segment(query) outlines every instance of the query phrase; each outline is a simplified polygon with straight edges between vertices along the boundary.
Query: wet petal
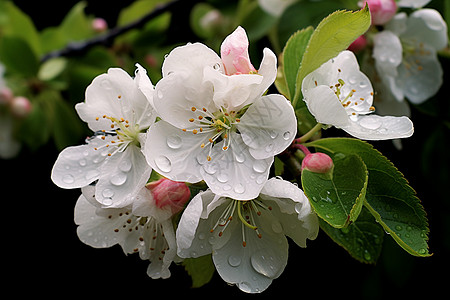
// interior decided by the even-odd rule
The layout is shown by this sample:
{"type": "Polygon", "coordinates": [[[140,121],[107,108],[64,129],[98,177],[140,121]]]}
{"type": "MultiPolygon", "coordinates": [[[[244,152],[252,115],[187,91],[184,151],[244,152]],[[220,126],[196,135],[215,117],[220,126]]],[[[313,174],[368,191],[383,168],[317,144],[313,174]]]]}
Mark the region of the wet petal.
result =
{"type": "Polygon", "coordinates": [[[295,114],[291,103],[282,96],[276,94],[261,97],[250,107],[242,117],[237,127],[241,134],[243,140],[246,145],[250,147],[250,154],[257,159],[264,159],[278,154],[285,150],[292,142],[295,137],[297,129],[297,124],[295,114]]]}
{"type": "Polygon", "coordinates": [[[248,200],[257,197],[263,185],[266,181],[269,175],[270,167],[273,162],[273,156],[265,159],[255,159],[249,152],[248,146],[244,143],[240,135],[236,133],[231,133],[230,144],[227,150],[223,150],[224,140],[213,147],[211,155],[211,161],[206,161],[201,168],[201,173],[203,178],[213,193],[226,197],[230,197],[239,200],[248,200]]]}
{"type": "Polygon", "coordinates": [[[96,199],[105,206],[110,207],[123,207],[131,204],[139,190],[144,186],[150,176],[151,168],[147,163],[145,158],[140,148],[130,143],[123,152],[116,152],[104,162],[100,168],[100,173],[99,180],[96,186],[96,199]]]}
{"type": "Polygon", "coordinates": [[[357,117],[357,121],[351,121],[349,125],[341,128],[355,137],[365,140],[383,140],[411,137],[414,131],[413,124],[408,117],[395,117],[389,116],[367,115],[357,117]]]}
{"type": "Polygon", "coordinates": [[[152,166],[157,172],[170,179],[176,181],[197,182],[201,180],[200,170],[200,165],[199,161],[203,163],[207,159],[208,153],[208,148],[202,148],[201,144],[207,144],[211,135],[205,134],[200,134],[195,135],[191,132],[184,132],[180,129],[162,120],[154,124],[149,130],[147,134],[147,139],[143,151],[146,157],[148,164],[152,166]]]}

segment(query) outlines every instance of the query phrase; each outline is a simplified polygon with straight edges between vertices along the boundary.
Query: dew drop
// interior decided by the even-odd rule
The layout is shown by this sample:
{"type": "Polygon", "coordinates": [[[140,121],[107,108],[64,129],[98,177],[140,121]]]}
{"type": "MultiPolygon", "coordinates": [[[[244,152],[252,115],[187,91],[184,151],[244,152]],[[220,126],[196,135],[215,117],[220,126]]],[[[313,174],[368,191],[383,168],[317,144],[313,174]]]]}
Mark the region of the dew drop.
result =
{"type": "Polygon", "coordinates": [[[275,145],[271,143],[269,144],[265,147],[265,151],[268,152],[274,151],[273,150],[274,146],[275,145]]]}
{"type": "Polygon", "coordinates": [[[181,148],[182,142],[181,138],[177,135],[172,135],[167,137],[167,144],[170,148],[175,149],[181,148]]]}
{"type": "Polygon", "coordinates": [[[67,184],[69,184],[74,183],[75,180],[73,176],[69,174],[67,174],[63,176],[62,181],[67,184]]]}
{"type": "Polygon", "coordinates": [[[364,252],[364,259],[368,261],[372,260],[371,259],[371,256],[369,252],[366,250],[364,252]]]}
{"type": "Polygon", "coordinates": [[[267,248],[265,249],[261,249],[255,252],[251,257],[251,264],[254,269],[259,273],[269,278],[275,278],[278,276],[281,269],[283,265],[283,257],[273,254],[275,253],[271,250],[267,248]]]}
{"type": "Polygon", "coordinates": [[[119,164],[119,166],[118,166],[121,171],[125,172],[129,172],[131,170],[132,166],[132,164],[130,160],[122,160],[119,164]]]}
{"type": "Polygon", "coordinates": [[[127,175],[123,173],[119,173],[113,176],[112,176],[110,180],[111,184],[118,186],[122,185],[126,182],[127,178],[127,175]]]}
{"type": "Polygon", "coordinates": [[[278,136],[278,132],[277,132],[273,130],[272,130],[270,131],[269,132],[269,136],[273,139],[277,138],[278,136]]]}
{"type": "Polygon", "coordinates": [[[237,284],[240,290],[242,290],[244,292],[248,293],[252,293],[252,291],[253,291],[251,286],[250,283],[246,282],[242,282],[237,284]]]}
{"type": "Polygon", "coordinates": [[[79,162],[79,165],[82,166],[86,166],[87,163],[85,159],[81,159],[79,162]]]}
{"type": "Polygon", "coordinates": [[[170,172],[172,169],[172,165],[170,160],[166,156],[162,155],[159,156],[154,159],[156,166],[163,172],[170,172]]]}
{"type": "Polygon", "coordinates": [[[239,193],[237,194],[241,194],[245,192],[245,187],[241,184],[240,183],[238,184],[234,187],[234,192],[239,193]]]}
{"type": "Polygon", "coordinates": [[[108,189],[104,189],[102,193],[103,197],[108,198],[110,198],[114,196],[114,191],[110,189],[106,188],[108,189]]]}
{"type": "Polygon", "coordinates": [[[112,204],[113,202],[111,198],[104,198],[102,201],[102,205],[107,206],[113,205],[112,204]]]}
{"type": "Polygon", "coordinates": [[[253,165],[253,170],[258,173],[263,173],[267,170],[268,166],[266,162],[263,160],[256,160],[254,164],[253,165]]]}
{"type": "Polygon", "coordinates": [[[266,180],[267,179],[265,175],[265,174],[261,175],[256,178],[256,183],[259,184],[263,184],[266,180]]]}
{"type": "Polygon", "coordinates": [[[222,183],[226,183],[229,179],[227,174],[222,172],[223,173],[218,174],[217,179],[218,181],[222,183]]]}
{"type": "Polygon", "coordinates": [[[241,258],[238,256],[230,255],[228,258],[228,262],[230,266],[234,267],[238,267],[241,263],[241,258]]]}
{"type": "Polygon", "coordinates": [[[287,131],[283,133],[283,137],[286,141],[287,140],[291,137],[291,133],[288,131],[287,131]]]}
{"type": "Polygon", "coordinates": [[[236,161],[239,163],[243,163],[245,160],[245,155],[242,153],[236,153],[235,156],[236,161]]]}
{"type": "Polygon", "coordinates": [[[381,127],[382,123],[381,120],[364,117],[360,119],[359,125],[367,129],[371,130],[375,130],[381,127]]]}

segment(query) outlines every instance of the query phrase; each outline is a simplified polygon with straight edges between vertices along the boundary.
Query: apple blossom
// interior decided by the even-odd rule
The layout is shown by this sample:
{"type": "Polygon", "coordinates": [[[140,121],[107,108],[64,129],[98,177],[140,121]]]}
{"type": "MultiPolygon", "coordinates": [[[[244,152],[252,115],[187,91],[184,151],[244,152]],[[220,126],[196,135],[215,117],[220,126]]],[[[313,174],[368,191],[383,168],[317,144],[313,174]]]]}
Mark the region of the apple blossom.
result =
{"type": "Polygon", "coordinates": [[[146,273],[152,278],[170,278],[169,266],[176,257],[176,250],[175,233],[172,221],[173,214],[166,209],[157,207],[150,191],[144,187],[139,190],[132,205],[122,208],[104,208],[95,200],[95,186],[82,187],[82,194],[75,205],[75,222],[78,226],[77,233],[82,242],[95,248],[106,248],[118,244],[122,247],[125,254],[139,253],[141,259],[151,261],[146,273]]]}
{"type": "Polygon", "coordinates": [[[114,68],[109,69],[107,74],[103,74],[96,77],[86,91],[86,102],[75,105],[76,110],[83,121],[87,122],[90,129],[94,131],[94,135],[86,140],[87,144],[65,148],[59,155],[53,168],[51,178],[56,185],[63,188],[78,188],[83,187],[97,180],[96,189],[96,199],[103,205],[113,207],[122,207],[130,204],[139,186],[143,186],[147,182],[151,171],[141,150],[141,146],[145,138],[145,131],[154,123],[156,116],[148,100],[138,87],[138,82],[147,82],[151,86],[147,86],[146,97],[153,88],[144,69],[137,64],[137,71],[134,80],[122,69],[114,68]],[[147,81],[141,78],[147,76],[147,81]]]}
{"type": "Polygon", "coordinates": [[[303,96],[309,110],[319,123],[330,125],[340,128],[357,138],[368,140],[380,140],[410,137],[413,133],[413,123],[406,117],[399,117],[371,115],[375,109],[372,105],[373,99],[373,91],[371,83],[367,76],[360,71],[358,63],[354,54],[350,51],[342,51],[337,57],[330,60],[304,78],[302,85],[303,96]]]}
{"type": "Polygon", "coordinates": [[[199,193],[191,201],[182,215],[176,234],[178,255],[184,258],[201,256],[212,253],[213,261],[219,274],[226,282],[237,285],[241,290],[251,293],[256,293],[264,291],[274,279],[280,276],[286,266],[288,255],[288,242],[285,236],[289,236],[298,246],[306,247],[306,239],[315,239],[318,233],[318,220],[302,190],[288,181],[276,178],[271,178],[265,184],[259,195],[250,201],[242,201],[214,194],[211,190],[199,193]]]}
{"type": "Polygon", "coordinates": [[[175,48],[166,58],[163,64],[163,78],[156,84],[153,104],[161,120],[149,129],[144,149],[148,163],[159,173],[170,179],[178,181],[196,182],[204,180],[214,193],[239,199],[249,199],[257,196],[268,176],[269,170],[275,155],[283,151],[292,141],[296,133],[296,119],[292,105],[281,95],[263,95],[276,78],[276,56],[268,49],[264,49],[264,55],[260,68],[255,72],[250,68],[251,64],[246,53],[243,28],[239,28],[225,40],[222,52],[228,55],[225,60],[203,44],[197,43],[175,48]],[[240,72],[227,76],[225,69],[232,73],[237,66],[240,72]],[[232,41],[237,41],[235,46],[232,41]]]}
{"type": "Polygon", "coordinates": [[[419,104],[436,94],[443,82],[443,71],[437,57],[437,52],[446,46],[448,42],[447,33],[447,26],[441,15],[434,9],[420,9],[408,16],[404,13],[399,13],[386,25],[384,30],[374,35],[374,47],[373,54],[376,69],[383,83],[398,101],[402,101],[405,97],[413,103],[419,104]]]}

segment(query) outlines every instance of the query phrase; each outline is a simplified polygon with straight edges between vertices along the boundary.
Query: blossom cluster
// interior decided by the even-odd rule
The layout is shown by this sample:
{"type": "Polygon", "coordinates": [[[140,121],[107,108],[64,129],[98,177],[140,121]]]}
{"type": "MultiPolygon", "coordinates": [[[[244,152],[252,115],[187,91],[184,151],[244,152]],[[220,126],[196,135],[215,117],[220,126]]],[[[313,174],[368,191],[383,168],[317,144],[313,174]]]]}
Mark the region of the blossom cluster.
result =
{"type": "MultiPolygon", "coordinates": [[[[120,68],[113,68],[95,78],[87,88],[85,101],[76,105],[77,113],[93,132],[83,145],[68,147],[61,152],[53,168],[51,178],[61,188],[82,188],[75,209],[75,218],[79,240],[93,247],[104,248],[119,244],[126,254],[139,253],[140,258],[150,262],[147,272],[151,278],[166,278],[170,276],[170,265],[181,260],[211,254],[218,273],[226,282],[237,285],[242,291],[254,293],[263,291],[285,270],[288,254],[288,237],[301,247],[306,247],[306,241],[316,239],[319,229],[318,218],[304,193],[297,185],[278,177],[270,177],[274,158],[290,147],[297,136],[297,120],[292,103],[282,95],[267,93],[277,76],[277,56],[265,47],[260,67],[256,68],[250,61],[248,50],[249,44],[245,29],[239,27],[222,42],[220,56],[203,44],[195,43],[177,47],[167,55],[162,66],[162,78],[154,85],[143,67],[137,64],[134,78],[120,68]],[[204,182],[205,190],[194,194],[190,188],[204,182]]],[[[335,126],[360,139],[372,140],[405,138],[413,134],[413,125],[408,117],[380,116],[374,114],[373,103],[374,92],[370,80],[360,69],[354,53],[344,51],[304,78],[302,90],[307,107],[316,120],[325,126],[335,126]]],[[[326,173],[333,165],[329,158],[317,157],[309,164],[306,159],[302,167],[326,173]]]]}

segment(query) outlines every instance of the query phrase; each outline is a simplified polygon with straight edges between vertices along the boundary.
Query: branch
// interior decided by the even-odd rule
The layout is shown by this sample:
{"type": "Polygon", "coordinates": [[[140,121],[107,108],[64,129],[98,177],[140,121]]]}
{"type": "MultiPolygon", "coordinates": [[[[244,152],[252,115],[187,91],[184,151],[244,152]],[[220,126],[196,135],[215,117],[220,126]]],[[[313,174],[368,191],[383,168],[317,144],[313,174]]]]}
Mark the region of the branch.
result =
{"type": "Polygon", "coordinates": [[[65,48],[58,50],[53,51],[45,55],[41,59],[41,63],[46,61],[52,58],[64,56],[71,56],[78,55],[85,52],[91,48],[97,45],[106,44],[111,43],[114,39],[120,35],[125,33],[133,29],[142,27],[149,21],[174,8],[183,1],[181,0],[175,0],[158,6],[152,11],[148,14],[137,20],[121,27],[117,27],[110,30],[105,34],[101,35],[85,41],[75,42],[69,43],[65,48]]]}

